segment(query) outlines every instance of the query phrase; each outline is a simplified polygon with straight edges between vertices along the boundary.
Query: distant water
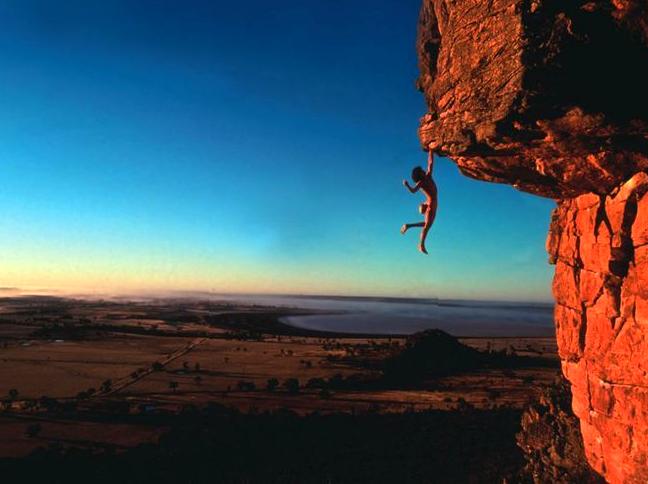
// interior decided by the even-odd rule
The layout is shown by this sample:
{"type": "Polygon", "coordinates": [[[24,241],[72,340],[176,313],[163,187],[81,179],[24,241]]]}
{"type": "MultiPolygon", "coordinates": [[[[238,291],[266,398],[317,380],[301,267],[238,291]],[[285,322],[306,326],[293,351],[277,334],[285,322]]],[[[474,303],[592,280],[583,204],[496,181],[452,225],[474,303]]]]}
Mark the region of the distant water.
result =
{"type": "Polygon", "coordinates": [[[420,299],[307,296],[249,296],[213,295],[214,299],[273,306],[280,306],[331,311],[339,314],[333,314],[284,317],[283,322],[300,328],[348,333],[387,334],[410,334],[427,329],[438,328],[456,336],[554,336],[553,305],[540,303],[521,303],[420,299]]]}

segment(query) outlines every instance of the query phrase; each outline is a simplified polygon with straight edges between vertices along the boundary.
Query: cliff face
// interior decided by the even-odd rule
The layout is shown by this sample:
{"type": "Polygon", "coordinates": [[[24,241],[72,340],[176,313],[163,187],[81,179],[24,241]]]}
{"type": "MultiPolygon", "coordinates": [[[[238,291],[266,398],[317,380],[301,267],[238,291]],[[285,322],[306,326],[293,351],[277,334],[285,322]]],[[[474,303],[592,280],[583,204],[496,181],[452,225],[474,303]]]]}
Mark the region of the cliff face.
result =
{"type": "Polygon", "coordinates": [[[547,245],[551,260],[557,264],[553,287],[556,300],[555,320],[563,372],[572,384],[574,412],[580,419],[586,454],[591,465],[612,482],[648,482],[648,305],[648,182],[648,174],[638,173],[622,186],[616,195],[605,198],[590,194],[564,201],[554,213],[547,245]]]}
{"type": "Polygon", "coordinates": [[[648,3],[643,0],[424,0],[420,18],[418,47],[420,74],[418,85],[428,101],[429,112],[422,118],[419,133],[422,145],[452,158],[467,177],[510,184],[524,191],[558,200],[547,243],[551,262],[557,264],[554,282],[556,329],[564,373],[573,385],[573,408],[580,420],[586,453],[590,464],[611,482],[648,482],[648,196],[648,87],[648,3]]]}

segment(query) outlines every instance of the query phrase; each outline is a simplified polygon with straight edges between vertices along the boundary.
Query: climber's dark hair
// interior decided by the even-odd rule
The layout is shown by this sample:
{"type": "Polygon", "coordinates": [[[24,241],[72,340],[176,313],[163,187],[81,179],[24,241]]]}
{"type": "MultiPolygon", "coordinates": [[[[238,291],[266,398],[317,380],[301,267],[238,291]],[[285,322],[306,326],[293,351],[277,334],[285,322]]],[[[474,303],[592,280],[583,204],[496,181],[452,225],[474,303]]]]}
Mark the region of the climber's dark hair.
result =
{"type": "Polygon", "coordinates": [[[418,166],[412,170],[412,172],[411,177],[413,181],[417,183],[421,181],[425,178],[426,174],[422,167],[418,166]]]}

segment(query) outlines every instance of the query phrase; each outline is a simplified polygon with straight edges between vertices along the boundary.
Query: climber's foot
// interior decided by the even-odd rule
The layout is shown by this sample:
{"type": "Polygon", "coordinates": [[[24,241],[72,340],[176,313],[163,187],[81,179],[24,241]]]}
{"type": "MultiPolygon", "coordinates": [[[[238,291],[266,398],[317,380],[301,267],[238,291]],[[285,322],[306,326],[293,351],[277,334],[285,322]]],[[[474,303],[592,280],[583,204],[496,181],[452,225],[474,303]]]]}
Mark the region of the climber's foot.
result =
{"type": "Polygon", "coordinates": [[[400,227],[400,232],[401,234],[405,234],[409,228],[407,224],[403,224],[401,228],[400,227]]]}
{"type": "Polygon", "coordinates": [[[428,254],[427,250],[424,244],[420,243],[418,248],[420,252],[425,253],[423,254],[428,254]]]}

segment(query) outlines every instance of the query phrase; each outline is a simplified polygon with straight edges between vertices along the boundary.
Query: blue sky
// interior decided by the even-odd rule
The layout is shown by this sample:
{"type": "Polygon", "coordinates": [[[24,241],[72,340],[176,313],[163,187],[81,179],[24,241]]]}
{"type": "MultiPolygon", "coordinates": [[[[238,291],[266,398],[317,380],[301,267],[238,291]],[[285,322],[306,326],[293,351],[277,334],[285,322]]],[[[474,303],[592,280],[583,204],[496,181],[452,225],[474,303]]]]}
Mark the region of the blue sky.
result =
{"type": "Polygon", "coordinates": [[[415,41],[418,0],[391,0],[246,2],[113,0],[108,2],[1,0],[0,83],[0,156],[2,171],[0,190],[0,286],[126,292],[163,289],[489,298],[513,300],[549,300],[551,272],[543,246],[553,202],[462,177],[450,160],[441,159],[434,170],[440,194],[438,218],[429,236],[428,258],[416,252],[417,232],[399,235],[400,224],[418,220],[419,197],[408,194],[400,184],[414,165],[426,163],[416,137],[417,120],[426,112],[422,97],[415,89],[416,68],[415,41]]]}

